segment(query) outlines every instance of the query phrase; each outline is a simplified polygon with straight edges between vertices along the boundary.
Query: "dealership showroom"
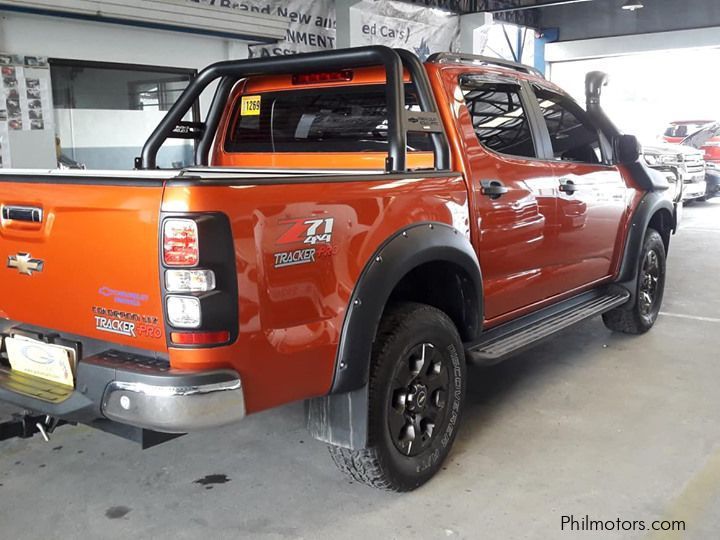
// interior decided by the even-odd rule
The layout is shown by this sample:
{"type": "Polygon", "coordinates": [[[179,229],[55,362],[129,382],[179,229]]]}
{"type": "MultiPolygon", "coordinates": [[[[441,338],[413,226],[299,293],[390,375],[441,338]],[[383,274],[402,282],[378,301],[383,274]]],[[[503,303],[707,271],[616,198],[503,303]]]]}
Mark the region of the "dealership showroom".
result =
{"type": "Polygon", "coordinates": [[[720,0],[0,0],[0,539],[347,539],[720,539],[720,213],[720,0]]]}

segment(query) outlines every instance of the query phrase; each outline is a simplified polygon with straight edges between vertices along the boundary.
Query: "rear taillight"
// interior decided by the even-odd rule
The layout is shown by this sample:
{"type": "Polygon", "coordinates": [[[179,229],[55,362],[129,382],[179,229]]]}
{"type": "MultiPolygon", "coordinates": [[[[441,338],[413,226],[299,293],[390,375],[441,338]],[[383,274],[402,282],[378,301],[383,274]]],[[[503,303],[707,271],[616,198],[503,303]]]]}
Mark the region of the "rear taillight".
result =
{"type": "Polygon", "coordinates": [[[166,330],[169,345],[181,347],[204,347],[225,345],[235,341],[238,333],[238,300],[237,277],[235,266],[235,251],[230,222],[226,215],[216,212],[205,213],[161,215],[162,253],[160,257],[166,330]]]}
{"type": "Polygon", "coordinates": [[[168,296],[166,299],[166,309],[168,320],[171,326],[178,328],[196,328],[200,327],[202,320],[201,303],[199,298],[192,296],[168,296]]]}
{"type": "Polygon", "coordinates": [[[225,343],[229,340],[230,334],[228,331],[218,331],[214,332],[171,332],[171,340],[173,344],[182,345],[209,345],[225,343]]]}
{"type": "Polygon", "coordinates": [[[200,269],[169,269],[165,271],[165,282],[167,291],[174,293],[197,292],[207,292],[215,289],[215,275],[212,270],[200,269]]]}
{"type": "Polygon", "coordinates": [[[292,84],[296,85],[309,84],[313,84],[330,82],[351,81],[353,78],[353,71],[349,70],[341,70],[343,71],[331,72],[305,73],[292,75],[292,84]]]}
{"type": "Polygon", "coordinates": [[[187,219],[168,219],[164,222],[163,231],[163,260],[165,265],[172,266],[184,266],[189,267],[198,265],[199,259],[199,244],[197,222],[187,219]]]}

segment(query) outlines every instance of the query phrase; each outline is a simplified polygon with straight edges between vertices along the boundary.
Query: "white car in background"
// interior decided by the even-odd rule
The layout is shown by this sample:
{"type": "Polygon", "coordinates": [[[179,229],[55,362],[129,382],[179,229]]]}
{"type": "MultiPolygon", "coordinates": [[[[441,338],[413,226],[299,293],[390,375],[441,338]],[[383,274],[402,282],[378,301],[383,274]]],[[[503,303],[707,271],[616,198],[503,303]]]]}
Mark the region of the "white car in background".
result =
{"type": "Polygon", "coordinates": [[[656,143],[651,145],[643,145],[643,157],[649,167],[660,169],[671,167],[677,169],[683,185],[682,196],[682,201],[692,201],[704,198],[706,194],[706,168],[703,151],[692,147],[666,143],[656,143]]]}

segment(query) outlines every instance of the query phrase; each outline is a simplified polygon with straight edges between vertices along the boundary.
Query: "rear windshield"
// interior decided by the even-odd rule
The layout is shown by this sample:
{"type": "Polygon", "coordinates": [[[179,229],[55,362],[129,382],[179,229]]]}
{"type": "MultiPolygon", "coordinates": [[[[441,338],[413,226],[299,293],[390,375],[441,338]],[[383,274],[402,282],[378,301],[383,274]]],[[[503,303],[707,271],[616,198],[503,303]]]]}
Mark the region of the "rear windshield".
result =
{"type": "MultiPolygon", "coordinates": [[[[225,152],[386,152],[388,144],[387,135],[387,111],[384,85],[364,85],[270,92],[244,96],[238,103],[225,143],[225,152]]],[[[432,143],[429,133],[408,133],[408,151],[432,151],[432,143]]],[[[420,112],[417,96],[412,85],[406,85],[406,109],[420,112]]]]}

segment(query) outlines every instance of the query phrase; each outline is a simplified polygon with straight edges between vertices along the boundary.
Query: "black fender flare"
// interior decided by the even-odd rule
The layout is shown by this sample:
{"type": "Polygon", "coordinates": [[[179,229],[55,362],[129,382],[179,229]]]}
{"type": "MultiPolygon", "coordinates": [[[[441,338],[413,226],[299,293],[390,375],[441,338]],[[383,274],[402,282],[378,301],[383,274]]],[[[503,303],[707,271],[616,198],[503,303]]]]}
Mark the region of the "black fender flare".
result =
{"type": "Polygon", "coordinates": [[[624,251],[616,283],[625,288],[631,293],[631,298],[626,305],[629,306],[633,305],[635,293],[635,286],[641,263],[641,251],[646,232],[653,217],[659,212],[667,211],[671,220],[671,231],[675,230],[677,225],[676,220],[676,209],[673,203],[667,198],[663,192],[652,191],[645,194],[631,218],[628,233],[625,242],[624,251]]]}
{"type": "Polygon", "coordinates": [[[470,241],[456,229],[443,223],[419,223],[400,231],[383,243],[366,265],[355,286],[345,318],[337,353],[334,379],[331,393],[342,393],[360,388],[367,382],[372,344],[386,305],[392,292],[401,279],[412,270],[428,262],[448,262],[463,268],[473,282],[476,297],[466,299],[478,317],[467,328],[459,329],[462,335],[469,335],[471,341],[480,331],[482,307],[482,280],[477,256],[470,241]]]}
{"type": "Polygon", "coordinates": [[[473,294],[463,295],[466,310],[472,310],[475,317],[469,317],[465,328],[457,329],[471,342],[481,331],[483,307],[482,279],[478,259],[470,240],[456,229],[444,223],[422,222],[410,226],[399,231],[382,243],[365,266],[354,288],[345,317],[336,357],[334,380],[328,395],[310,400],[306,403],[308,429],[315,438],[334,444],[355,449],[365,447],[367,440],[367,412],[368,408],[367,385],[373,341],[388,301],[397,284],[413,269],[430,262],[448,262],[462,268],[469,278],[473,294]]]}

